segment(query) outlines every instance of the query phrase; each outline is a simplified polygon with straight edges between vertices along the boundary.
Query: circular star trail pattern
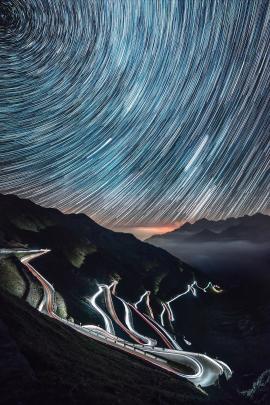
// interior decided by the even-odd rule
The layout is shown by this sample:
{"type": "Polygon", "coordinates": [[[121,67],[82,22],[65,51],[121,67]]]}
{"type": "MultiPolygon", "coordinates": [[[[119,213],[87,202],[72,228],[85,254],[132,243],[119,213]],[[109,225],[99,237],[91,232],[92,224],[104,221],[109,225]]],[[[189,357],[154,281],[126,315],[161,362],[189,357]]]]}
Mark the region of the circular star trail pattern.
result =
{"type": "Polygon", "coordinates": [[[269,1],[251,0],[178,0],[3,0],[0,6],[0,190],[5,193],[15,193],[46,206],[54,206],[66,212],[84,212],[105,225],[113,227],[154,224],[172,224],[183,219],[194,220],[204,216],[214,219],[269,210],[269,191],[270,5],[269,1]]]}

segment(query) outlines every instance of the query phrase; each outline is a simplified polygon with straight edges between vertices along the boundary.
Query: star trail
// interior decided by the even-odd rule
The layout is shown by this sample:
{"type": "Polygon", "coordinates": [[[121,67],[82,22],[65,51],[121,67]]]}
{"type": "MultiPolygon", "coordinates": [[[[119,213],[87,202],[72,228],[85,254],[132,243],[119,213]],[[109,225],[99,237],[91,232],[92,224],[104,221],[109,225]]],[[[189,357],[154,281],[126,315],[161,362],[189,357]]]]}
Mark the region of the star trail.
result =
{"type": "Polygon", "coordinates": [[[84,212],[100,223],[113,229],[162,228],[174,227],[186,220],[192,221],[204,217],[215,219],[269,211],[270,81],[270,4],[267,0],[61,0],[2,0],[0,8],[0,192],[13,193],[43,205],[56,207],[65,212],[84,212]]]}

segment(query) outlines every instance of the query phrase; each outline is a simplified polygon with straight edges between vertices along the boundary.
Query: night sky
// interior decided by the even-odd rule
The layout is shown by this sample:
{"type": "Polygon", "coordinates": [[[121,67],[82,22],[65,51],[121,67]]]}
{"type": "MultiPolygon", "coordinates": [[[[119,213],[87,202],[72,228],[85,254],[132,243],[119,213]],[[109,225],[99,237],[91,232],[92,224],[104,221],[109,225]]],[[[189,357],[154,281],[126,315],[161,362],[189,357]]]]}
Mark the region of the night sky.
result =
{"type": "Polygon", "coordinates": [[[0,5],[0,192],[13,193],[48,207],[53,206],[65,212],[84,212],[98,222],[113,229],[131,231],[142,237],[154,233],[171,230],[187,220],[192,221],[204,217],[215,219],[269,211],[270,77],[270,1],[261,0],[38,0],[3,0],[0,5]]]}

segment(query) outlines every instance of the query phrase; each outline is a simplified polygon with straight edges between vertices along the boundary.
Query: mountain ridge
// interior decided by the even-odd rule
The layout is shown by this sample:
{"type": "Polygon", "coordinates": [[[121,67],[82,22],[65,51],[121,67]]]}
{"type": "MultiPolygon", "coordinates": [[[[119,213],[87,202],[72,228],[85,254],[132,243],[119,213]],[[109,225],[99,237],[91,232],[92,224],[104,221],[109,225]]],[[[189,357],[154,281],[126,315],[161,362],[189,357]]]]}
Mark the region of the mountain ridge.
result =
{"type": "Polygon", "coordinates": [[[163,234],[153,235],[145,241],[150,242],[158,239],[177,238],[185,240],[191,240],[196,235],[198,236],[194,239],[205,241],[211,240],[214,238],[215,240],[230,239],[237,238],[235,239],[245,238],[245,240],[258,240],[259,242],[263,240],[270,240],[270,216],[262,213],[257,213],[253,215],[245,215],[241,217],[232,217],[215,221],[209,220],[206,217],[201,219],[192,224],[188,222],[183,225],[174,231],[163,234]],[[263,234],[259,235],[253,233],[255,229],[263,229],[263,234]],[[202,237],[198,237],[199,234],[205,231],[205,233],[200,235],[202,237]],[[208,234],[210,238],[206,238],[208,234]],[[252,233],[248,233],[250,230],[252,233]]]}

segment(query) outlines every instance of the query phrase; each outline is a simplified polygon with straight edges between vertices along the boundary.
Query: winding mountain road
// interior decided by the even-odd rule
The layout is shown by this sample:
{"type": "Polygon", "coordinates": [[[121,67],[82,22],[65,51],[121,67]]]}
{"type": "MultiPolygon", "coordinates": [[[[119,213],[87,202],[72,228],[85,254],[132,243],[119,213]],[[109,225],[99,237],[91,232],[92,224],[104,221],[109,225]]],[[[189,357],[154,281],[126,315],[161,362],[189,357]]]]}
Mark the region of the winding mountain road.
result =
{"type": "Polygon", "coordinates": [[[20,260],[27,270],[39,281],[43,288],[44,292],[44,296],[40,304],[38,309],[42,312],[82,334],[90,338],[103,343],[109,346],[116,348],[175,375],[186,378],[197,386],[206,387],[215,383],[223,373],[228,380],[232,374],[231,369],[223,362],[202,354],[184,351],[181,348],[165,329],[155,321],[143,314],[134,306],[119,298],[123,304],[125,309],[125,326],[116,313],[111,295],[111,286],[103,285],[98,286],[98,290],[96,294],[88,300],[91,305],[99,314],[103,318],[106,330],[94,325],[87,325],[81,326],[63,319],[56,314],[55,293],[54,287],[28,262],[34,259],[49,252],[49,249],[29,250],[0,249],[0,254],[26,254],[20,260]],[[132,309],[150,326],[157,332],[168,348],[157,348],[155,340],[142,335],[134,329],[132,318],[132,309]],[[110,317],[136,342],[135,344],[126,341],[116,336],[110,317]],[[96,297],[102,293],[104,293],[106,308],[110,316],[95,303],[96,297]]]}

